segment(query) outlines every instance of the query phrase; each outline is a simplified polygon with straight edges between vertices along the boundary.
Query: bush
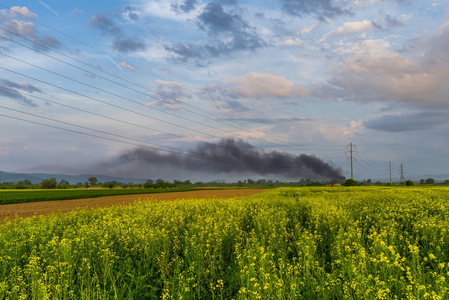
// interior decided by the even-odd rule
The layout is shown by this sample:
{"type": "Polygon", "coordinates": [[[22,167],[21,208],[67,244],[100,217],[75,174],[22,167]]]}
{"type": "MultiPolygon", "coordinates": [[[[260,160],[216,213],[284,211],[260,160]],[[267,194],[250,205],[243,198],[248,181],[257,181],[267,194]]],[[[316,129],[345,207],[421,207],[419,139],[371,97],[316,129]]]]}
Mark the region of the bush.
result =
{"type": "Polygon", "coordinates": [[[414,184],[414,182],[410,180],[408,180],[405,182],[406,186],[413,186],[414,184]]]}

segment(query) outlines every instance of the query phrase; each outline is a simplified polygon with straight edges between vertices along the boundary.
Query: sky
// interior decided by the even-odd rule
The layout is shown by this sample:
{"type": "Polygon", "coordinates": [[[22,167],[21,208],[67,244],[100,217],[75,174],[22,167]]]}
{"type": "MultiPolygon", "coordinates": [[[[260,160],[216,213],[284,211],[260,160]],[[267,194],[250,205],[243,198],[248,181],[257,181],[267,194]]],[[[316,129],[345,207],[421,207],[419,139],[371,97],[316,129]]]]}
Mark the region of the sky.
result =
{"type": "Polygon", "coordinates": [[[63,1],[59,0],[15,1],[0,0],[0,170],[11,172],[40,172],[74,174],[92,173],[126,177],[203,180],[261,178],[295,180],[308,174],[273,174],[253,171],[187,167],[179,168],[173,163],[165,163],[175,155],[186,156],[204,150],[205,145],[238,145],[260,156],[257,165],[281,154],[289,157],[318,158],[347,178],[351,176],[349,156],[352,142],[354,179],[389,180],[389,161],[392,165],[393,181],[399,181],[401,163],[406,179],[415,180],[449,173],[449,0],[294,0],[260,1],[226,0],[219,1],[181,0],[63,1]],[[138,153],[143,150],[155,154],[150,161],[138,153]]]}

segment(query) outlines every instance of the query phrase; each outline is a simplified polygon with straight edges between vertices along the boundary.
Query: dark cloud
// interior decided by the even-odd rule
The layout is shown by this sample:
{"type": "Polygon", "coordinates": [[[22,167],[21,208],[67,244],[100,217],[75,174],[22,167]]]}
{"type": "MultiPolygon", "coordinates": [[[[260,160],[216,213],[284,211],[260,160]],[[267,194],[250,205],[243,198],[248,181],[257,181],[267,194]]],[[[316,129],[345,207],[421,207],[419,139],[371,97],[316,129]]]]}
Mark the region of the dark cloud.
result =
{"type": "Polygon", "coordinates": [[[341,15],[348,14],[349,11],[340,7],[338,2],[337,4],[335,0],[280,0],[281,6],[282,11],[290,15],[302,17],[305,17],[309,15],[314,15],[323,20],[327,17],[333,17],[341,15]]]}
{"type": "Polygon", "coordinates": [[[13,100],[17,101],[21,104],[28,106],[34,107],[38,106],[34,102],[26,97],[20,93],[20,90],[25,91],[31,93],[37,92],[38,93],[43,93],[40,89],[31,84],[26,82],[24,83],[16,83],[6,79],[0,79],[0,95],[7,97],[13,100]]]}
{"type": "Polygon", "coordinates": [[[264,176],[269,175],[276,175],[285,178],[293,179],[306,178],[317,180],[330,180],[334,179],[341,180],[345,179],[341,174],[341,170],[336,169],[329,164],[314,156],[302,154],[296,155],[284,152],[272,151],[268,151],[256,148],[249,144],[241,140],[226,139],[216,143],[203,143],[197,146],[197,148],[185,154],[181,153],[171,153],[167,154],[160,152],[143,149],[136,149],[126,153],[109,164],[120,169],[129,164],[131,166],[138,164],[142,168],[156,168],[160,170],[166,168],[172,168],[176,167],[179,170],[188,170],[192,173],[201,173],[216,174],[220,173],[235,174],[255,174],[264,176]]]}
{"type": "Polygon", "coordinates": [[[425,130],[430,129],[434,127],[444,123],[448,123],[447,115],[443,114],[445,113],[430,111],[425,111],[423,112],[399,115],[387,115],[374,120],[368,121],[364,123],[365,128],[373,129],[379,131],[390,132],[394,133],[401,132],[405,132],[425,130]]]}
{"type": "Polygon", "coordinates": [[[103,15],[97,14],[92,17],[92,19],[88,22],[91,26],[100,30],[104,33],[115,35],[120,35],[122,31],[120,27],[116,26],[114,22],[109,18],[103,15]]]}
{"type": "Polygon", "coordinates": [[[130,6],[126,6],[124,9],[124,10],[128,15],[129,18],[135,21],[139,20],[139,15],[136,13],[136,9],[135,8],[130,6]]]}
{"type": "Polygon", "coordinates": [[[158,81],[158,83],[156,91],[150,94],[156,98],[161,98],[161,100],[152,101],[149,105],[153,106],[154,105],[165,107],[171,109],[182,109],[182,99],[191,98],[190,94],[186,93],[181,84],[173,82],[162,81],[158,81]]]}
{"type": "Polygon", "coordinates": [[[204,98],[209,99],[215,102],[217,109],[230,110],[234,112],[241,112],[247,111],[251,110],[240,101],[232,99],[228,96],[227,96],[225,91],[223,87],[218,85],[213,85],[211,86],[207,86],[202,88],[200,94],[204,98]]]}
{"type": "Polygon", "coordinates": [[[383,26],[378,23],[373,21],[373,26],[377,27],[376,28],[381,30],[388,29],[395,27],[403,27],[405,26],[404,23],[403,23],[392,16],[386,13],[382,10],[379,10],[379,14],[384,18],[383,21],[383,26]]]}
{"type": "Polygon", "coordinates": [[[145,44],[141,42],[134,38],[117,38],[113,39],[113,46],[114,50],[115,50],[122,53],[126,53],[135,52],[141,50],[145,50],[146,48],[145,44]]]}
{"type": "Polygon", "coordinates": [[[56,49],[61,48],[62,44],[59,40],[52,36],[48,35],[45,36],[41,38],[37,36],[33,37],[33,41],[36,43],[33,43],[33,48],[40,51],[46,51],[49,49],[47,48],[52,48],[56,49]]]}
{"type": "Polygon", "coordinates": [[[187,13],[193,10],[196,6],[198,1],[196,0],[186,0],[181,4],[175,3],[171,3],[171,9],[177,13],[179,14],[183,13],[187,13]]]}
{"type": "Polygon", "coordinates": [[[254,51],[259,48],[266,46],[266,44],[259,36],[256,31],[256,28],[249,26],[247,22],[236,12],[231,12],[224,9],[223,5],[211,2],[207,4],[202,13],[198,16],[197,23],[200,29],[206,32],[210,39],[208,44],[181,43],[173,45],[167,43],[164,48],[175,55],[177,60],[184,61],[196,62],[203,59],[218,57],[224,55],[228,55],[234,52],[243,51],[254,51]]]}

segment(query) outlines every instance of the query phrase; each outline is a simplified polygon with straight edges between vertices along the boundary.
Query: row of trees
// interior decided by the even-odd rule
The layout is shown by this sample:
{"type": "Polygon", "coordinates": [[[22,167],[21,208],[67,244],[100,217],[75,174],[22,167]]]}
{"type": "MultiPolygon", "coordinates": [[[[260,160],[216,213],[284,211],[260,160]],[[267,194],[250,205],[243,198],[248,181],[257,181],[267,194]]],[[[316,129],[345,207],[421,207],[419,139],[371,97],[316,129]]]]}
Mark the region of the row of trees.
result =
{"type": "MultiPolygon", "coordinates": [[[[180,186],[212,186],[249,186],[253,185],[268,186],[321,186],[328,185],[329,183],[307,179],[302,179],[295,182],[285,182],[263,179],[254,180],[252,179],[240,180],[236,182],[226,183],[222,181],[202,182],[201,181],[193,183],[189,180],[175,180],[172,184],[161,179],[153,180],[149,179],[144,183],[135,184],[131,182],[127,184],[115,181],[109,181],[102,183],[95,177],[89,177],[87,181],[83,183],[80,182],[72,186],[68,181],[63,179],[58,183],[54,177],[43,180],[39,184],[34,184],[28,180],[22,180],[16,183],[10,182],[5,182],[0,185],[0,189],[39,189],[37,188],[48,189],[82,188],[97,187],[112,188],[116,187],[129,188],[174,188],[180,186]]],[[[388,185],[388,183],[383,183],[379,181],[373,183],[371,179],[359,181],[349,179],[344,182],[331,181],[330,184],[335,185],[340,183],[347,186],[362,185],[388,185]]],[[[419,184],[423,185],[436,184],[435,180],[431,178],[419,180],[419,184]]],[[[416,184],[412,181],[408,180],[404,183],[408,186],[416,184]]],[[[449,185],[449,180],[445,180],[444,184],[449,185]]]]}

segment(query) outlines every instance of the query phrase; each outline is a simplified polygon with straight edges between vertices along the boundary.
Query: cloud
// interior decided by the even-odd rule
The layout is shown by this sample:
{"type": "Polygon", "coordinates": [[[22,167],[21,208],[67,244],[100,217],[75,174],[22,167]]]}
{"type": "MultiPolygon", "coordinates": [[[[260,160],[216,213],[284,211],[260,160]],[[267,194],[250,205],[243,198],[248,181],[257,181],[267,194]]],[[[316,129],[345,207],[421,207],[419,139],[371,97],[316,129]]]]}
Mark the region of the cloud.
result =
{"type": "Polygon", "coordinates": [[[222,83],[225,88],[225,93],[232,98],[236,98],[243,97],[264,99],[267,98],[284,98],[297,97],[302,98],[308,95],[308,92],[306,88],[296,86],[293,82],[289,81],[284,77],[280,75],[275,75],[266,73],[248,72],[245,76],[233,78],[227,80],[222,83]]]}
{"type": "Polygon", "coordinates": [[[254,111],[255,107],[262,109],[269,109],[272,104],[266,99],[280,99],[303,98],[309,95],[309,91],[302,87],[296,86],[293,82],[289,81],[283,76],[270,74],[266,73],[248,72],[245,76],[229,78],[217,84],[204,86],[200,90],[200,95],[204,98],[210,99],[216,102],[217,108],[221,110],[227,110],[233,113],[237,112],[254,111]]]}
{"type": "Polygon", "coordinates": [[[6,79],[0,79],[0,83],[4,88],[0,88],[0,95],[10,98],[10,99],[18,101],[20,104],[33,107],[38,106],[34,102],[26,97],[20,93],[20,90],[25,91],[31,93],[43,93],[40,89],[33,85],[27,82],[23,83],[16,83],[6,79]]]}
{"type": "Polygon", "coordinates": [[[37,50],[44,51],[49,50],[44,47],[58,48],[62,45],[61,42],[54,37],[49,35],[42,37],[38,36],[38,32],[33,22],[27,22],[22,20],[14,19],[19,13],[27,17],[36,19],[37,15],[31,12],[25,7],[13,7],[7,11],[6,9],[0,10],[0,21],[3,21],[2,26],[4,29],[5,34],[12,38],[19,36],[33,40],[35,43],[32,44],[33,48],[37,50]],[[43,46],[37,45],[42,44],[43,46]]]}
{"type": "Polygon", "coordinates": [[[267,118],[227,118],[222,120],[225,121],[230,121],[234,122],[251,123],[260,124],[271,125],[283,123],[287,123],[289,124],[293,122],[298,122],[309,121],[312,119],[304,118],[292,117],[294,118],[271,118],[273,119],[267,118]]]}
{"type": "MultiPolygon", "coordinates": [[[[251,26],[238,14],[238,10],[234,10],[225,7],[221,4],[210,2],[204,8],[197,18],[197,23],[200,29],[204,31],[209,37],[208,43],[189,43],[165,44],[164,49],[172,54],[172,58],[181,61],[196,61],[204,59],[228,55],[234,52],[245,51],[253,51],[267,45],[258,34],[256,28],[251,26]]],[[[233,4],[232,2],[227,4],[233,4]]]]}
{"type": "Polygon", "coordinates": [[[123,69],[127,69],[132,71],[136,71],[135,70],[132,66],[128,64],[124,61],[122,61],[117,64],[123,68],[123,69]]]}
{"type": "Polygon", "coordinates": [[[333,17],[341,15],[349,14],[350,12],[340,6],[342,5],[336,2],[338,1],[330,0],[280,0],[281,6],[281,10],[285,13],[295,16],[301,17],[305,17],[309,15],[313,15],[317,17],[322,20],[324,20],[328,17],[332,18],[333,17]]]}
{"type": "Polygon", "coordinates": [[[145,50],[146,48],[145,44],[141,42],[134,38],[128,37],[130,38],[114,38],[113,41],[113,46],[114,50],[115,50],[122,53],[126,53],[135,52],[141,50],[145,50]]]}
{"type": "Polygon", "coordinates": [[[33,39],[34,42],[39,43],[37,44],[33,44],[33,48],[40,51],[46,51],[48,50],[46,47],[54,48],[56,49],[61,47],[63,45],[62,44],[59,40],[52,36],[48,35],[45,36],[41,38],[37,36],[34,36],[33,39]],[[45,46],[45,47],[43,47],[39,45],[38,44],[45,46]]]}
{"type": "Polygon", "coordinates": [[[36,35],[37,31],[37,30],[32,22],[27,22],[20,20],[9,20],[4,22],[3,22],[2,26],[7,30],[12,32],[15,34],[20,35],[26,37],[32,37],[36,35]]]}
{"type": "Polygon", "coordinates": [[[371,129],[379,131],[396,133],[401,132],[406,132],[426,130],[433,128],[444,123],[448,123],[447,114],[446,112],[427,111],[415,113],[396,115],[386,115],[374,120],[368,121],[364,123],[365,127],[371,129]]]}
{"type": "Polygon", "coordinates": [[[134,7],[128,6],[126,6],[124,10],[127,14],[130,19],[136,21],[140,19],[139,15],[134,7]]]}
{"type": "Polygon", "coordinates": [[[73,9],[69,12],[69,15],[82,14],[85,12],[83,10],[78,8],[75,8],[73,9]]]}
{"type": "Polygon", "coordinates": [[[11,7],[10,10],[12,12],[16,12],[29,18],[37,18],[37,14],[33,13],[26,7],[14,6],[15,7],[11,7]]]}
{"type": "Polygon", "coordinates": [[[363,33],[373,30],[377,27],[373,21],[363,20],[365,21],[353,22],[345,22],[344,25],[324,35],[321,41],[323,41],[330,38],[343,36],[346,35],[351,35],[363,33]]]}
{"type": "Polygon", "coordinates": [[[302,40],[296,37],[290,37],[292,38],[288,38],[281,44],[284,46],[288,47],[292,47],[300,45],[305,42],[302,41],[302,40]]]}
{"type": "Polygon", "coordinates": [[[447,50],[449,46],[449,20],[445,20],[435,35],[418,40],[416,50],[413,44],[406,50],[407,57],[394,49],[387,40],[363,40],[352,43],[343,44],[335,50],[342,58],[337,69],[334,70],[334,76],[328,83],[327,92],[337,98],[353,101],[394,101],[423,106],[438,105],[449,106],[449,54],[447,50]]]}
{"type": "Polygon", "coordinates": [[[163,80],[156,80],[157,88],[156,92],[152,92],[150,95],[156,98],[161,98],[163,99],[153,101],[146,105],[151,106],[159,106],[171,109],[182,109],[182,99],[191,98],[191,97],[183,88],[184,84],[180,83],[167,81],[163,80]]]}
{"type": "Polygon", "coordinates": [[[103,15],[97,14],[92,17],[92,19],[88,22],[91,26],[100,30],[104,33],[115,35],[120,35],[122,31],[120,27],[116,26],[114,22],[109,18],[103,15]]]}
{"type": "Polygon", "coordinates": [[[187,13],[195,9],[198,1],[196,0],[184,0],[184,2],[182,3],[171,3],[171,9],[177,13],[179,14],[182,13],[187,13]]]}

